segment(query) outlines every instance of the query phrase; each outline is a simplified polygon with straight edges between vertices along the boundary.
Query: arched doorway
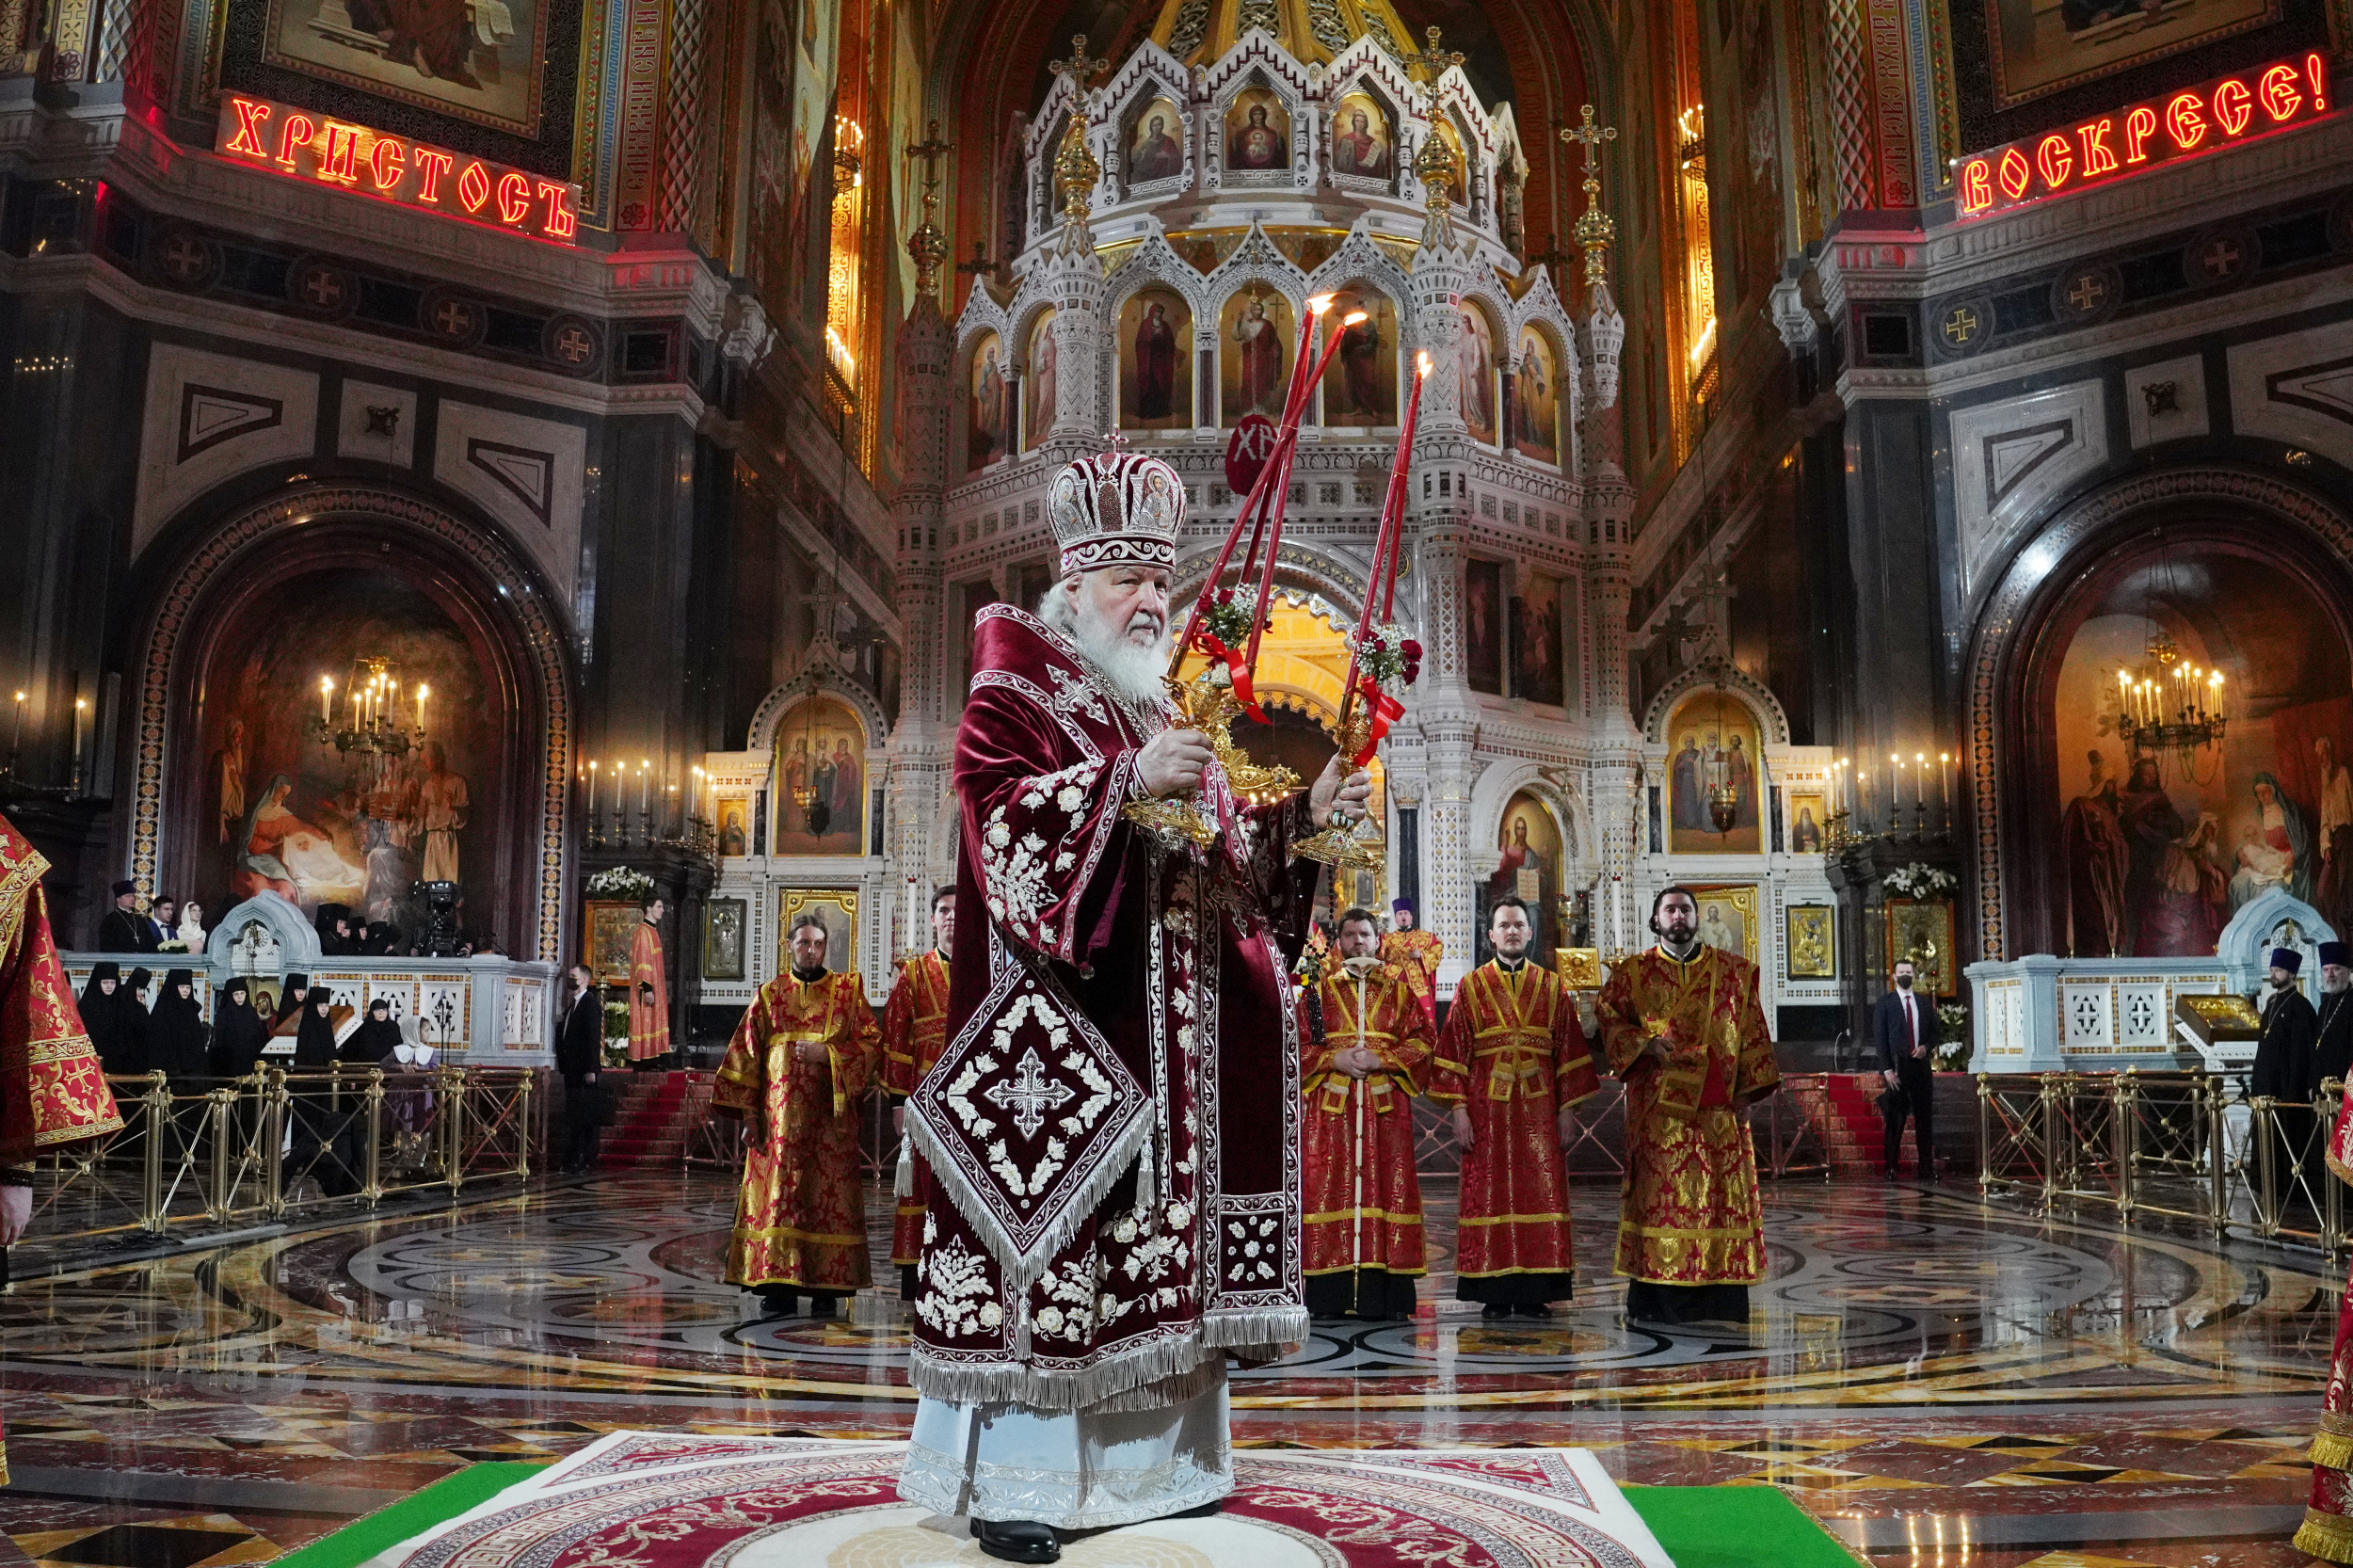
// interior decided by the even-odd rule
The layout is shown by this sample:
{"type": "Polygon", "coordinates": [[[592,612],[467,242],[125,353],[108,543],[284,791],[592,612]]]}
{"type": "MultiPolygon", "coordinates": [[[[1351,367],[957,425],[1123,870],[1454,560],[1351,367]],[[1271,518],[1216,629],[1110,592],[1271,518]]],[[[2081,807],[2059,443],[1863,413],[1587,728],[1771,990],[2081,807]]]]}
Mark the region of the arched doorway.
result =
{"type": "Polygon", "coordinates": [[[132,824],[134,874],[151,890],[169,890],[217,907],[268,888],[310,911],[329,902],[414,930],[408,886],[428,873],[461,883],[464,924],[518,957],[556,958],[561,941],[569,683],[555,611],[534,573],[488,530],[396,491],[353,487],[309,488],[232,519],[174,562],[147,626],[132,824]],[[411,743],[396,754],[337,743],[354,726],[348,685],[376,660],[403,683],[396,715],[411,743]],[[415,688],[432,688],[418,729],[415,688]]]}
{"type": "Polygon", "coordinates": [[[2353,913],[2353,776],[2340,774],[2353,755],[2353,584],[2345,520],[2313,498],[2267,478],[2224,470],[2127,482],[2081,502],[2022,552],[1981,612],[1972,769],[1981,952],[1986,955],[2204,955],[2233,909],[2270,885],[2353,913]],[[2156,721],[2177,725],[2220,710],[2219,733],[2190,728],[2193,744],[2151,744],[2150,715],[2121,694],[2153,680],[2156,721]]]}

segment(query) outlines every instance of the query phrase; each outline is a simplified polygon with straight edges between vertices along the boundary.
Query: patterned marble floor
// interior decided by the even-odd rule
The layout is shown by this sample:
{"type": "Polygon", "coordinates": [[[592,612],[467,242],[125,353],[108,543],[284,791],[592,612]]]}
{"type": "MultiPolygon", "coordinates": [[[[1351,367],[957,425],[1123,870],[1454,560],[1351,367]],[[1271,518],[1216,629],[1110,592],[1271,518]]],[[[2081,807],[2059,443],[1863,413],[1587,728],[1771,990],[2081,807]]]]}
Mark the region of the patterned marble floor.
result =
{"type": "MultiPolygon", "coordinates": [[[[1237,1439],[1259,1447],[1583,1445],[1631,1484],[1779,1484],[1874,1565],[1966,1568],[2304,1563],[2288,1545],[2309,1475],[2300,1456],[2317,1413],[2342,1278],[2313,1256],[2141,1234],[1979,1202],[1972,1189],[1789,1184],[1767,1192],[1771,1272],[1744,1337],[1629,1332],[1616,1321],[1624,1287],[1606,1276],[1615,1190],[1581,1188],[1576,1197],[1581,1298],[1550,1324],[1496,1327],[1450,1298],[1451,1193],[1433,1190],[1433,1272],[1409,1325],[1324,1324],[1291,1360],[1236,1379],[1237,1439]]],[[[872,1436],[904,1434],[914,1402],[904,1384],[905,1315],[892,1292],[863,1295],[847,1321],[759,1321],[750,1298],[719,1282],[732,1191],[712,1177],[626,1176],[22,1285],[0,1302],[0,1394],[15,1485],[0,1495],[0,1560],[121,1568],[210,1568],[268,1560],[469,1462],[558,1455],[617,1427],[872,1436]]]]}

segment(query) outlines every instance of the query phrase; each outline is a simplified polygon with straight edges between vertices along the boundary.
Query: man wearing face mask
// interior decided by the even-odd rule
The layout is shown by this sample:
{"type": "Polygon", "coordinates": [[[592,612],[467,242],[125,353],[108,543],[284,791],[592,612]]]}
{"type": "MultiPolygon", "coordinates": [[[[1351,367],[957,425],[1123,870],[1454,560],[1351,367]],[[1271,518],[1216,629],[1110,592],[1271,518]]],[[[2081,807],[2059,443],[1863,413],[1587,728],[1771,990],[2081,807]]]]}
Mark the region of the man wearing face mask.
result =
{"type": "Polygon", "coordinates": [[[1650,921],[1658,946],[1616,964],[1597,1000],[1609,1067],[1626,1083],[1626,1156],[1615,1272],[1630,1277],[1625,1310],[1630,1321],[1748,1323],[1747,1288],[1763,1278],[1761,1200],[1744,1108],[1776,1092],[1780,1080],[1759,998],[1757,969],[1750,961],[1697,940],[1697,902],[1688,888],[1671,885],[1656,897],[1650,921]]]}
{"type": "Polygon", "coordinates": [[[1481,1302],[1484,1319],[1551,1317],[1550,1302],[1570,1298],[1573,1285],[1570,1224],[1562,1151],[1574,1133],[1573,1105],[1599,1091],[1599,1081],[1572,996],[1554,973],[1528,961],[1534,930],[1524,901],[1507,894],[1491,908],[1489,940],[1497,957],[1461,980],[1434,1053],[1429,1096],[1449,1106],[1461,1158],[1457,1300],[1481,1302]]]}
{"type": "Polygon", "coordinates": [[[859,1166],[857,1103],[874,1080],[882,1057],[880,1031],[856,971],[827,972],[828,929],[815,913],[803,913],[790,931],[791,970],[764,983],[731,1040],[713,1084],[712,1112],[744,1120],[749,1143],[725,1276],[728,1282],[758,1292],[771,1317],[793,1314],[803,1293],[812,1297],[815,1317],[830,1317],[835,1304],[872,1282],[859,1166]]]}
{"type": "Polygon", "coordinates": [[[1931,1000],[1915,994],[1916,967],[1911,959],[1898,959],[1893,967],[1893,990],[1879,1000],[1874,1012],[1874,1028],[1885,1090],[1880,1100],[1884,1128],[1883,1174],[1887,1180],[1897,1179],[1902,1133],[1907,1114],[1913,1119],[1915,1134],[1918,1174],[1923,1180],[1934,1178],[1932,1121],[1934,1083],[1932,1063],[1939,1037],[1939,1020],[1931,1000]]]}
{"type": "Polygon", "coordinates": [[[1401,965],[1378,957],[1375,918],[1366,909],[1353,907],[1339,918],[1337,964],[1329,960],[1308,1002],[1308,1038],[1303,1041],[1305,1110],[1302,1154],[1305,1298],[1311,1316],[1398,1320],[1415,1316],[1417,1279],[1426,1273],[1421,1203],[1415,1165],[1415,1130],[1411,1102],[1426,1071],[1432,1047],[1428,1018],[1401,965]]]}

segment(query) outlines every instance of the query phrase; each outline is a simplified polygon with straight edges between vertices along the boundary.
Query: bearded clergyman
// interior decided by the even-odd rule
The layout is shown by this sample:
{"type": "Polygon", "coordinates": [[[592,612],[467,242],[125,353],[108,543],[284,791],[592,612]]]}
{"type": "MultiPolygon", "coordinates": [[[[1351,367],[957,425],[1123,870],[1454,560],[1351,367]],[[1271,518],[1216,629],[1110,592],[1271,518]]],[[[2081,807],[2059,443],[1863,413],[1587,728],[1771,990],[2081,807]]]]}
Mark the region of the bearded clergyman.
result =
{"type": "Polygon", "coordinates": [[[1298,1138],[1299,1049],[1286,971],[1308,919],[1316,864],[1291,861],[1289,846],[1343,810],[1361,813],[1369,779],[1329,765],[1305,796],[1252,807],[1234,794],[1203,732],[1177,724],[1160,678],[1168,665],[1168,592],[1185,491],[1168,463],[1116,451],[1073,462],[1048,491],[1063,575],[1033,616],[1001,603],[982,611],[953,769],[960,826],[952,978],[943,1056],[908,1101],[907,1128],[933,1178],[918,1270],[911,1379],[920,1396],[901,1495],[970,1521],[980,1549],[1004,1561],[1054,1562],[1064,1532],[1212,1510],[1231,1489],[1225,1363],[1264,1364],[1305,1336],[1298,1138]]]}

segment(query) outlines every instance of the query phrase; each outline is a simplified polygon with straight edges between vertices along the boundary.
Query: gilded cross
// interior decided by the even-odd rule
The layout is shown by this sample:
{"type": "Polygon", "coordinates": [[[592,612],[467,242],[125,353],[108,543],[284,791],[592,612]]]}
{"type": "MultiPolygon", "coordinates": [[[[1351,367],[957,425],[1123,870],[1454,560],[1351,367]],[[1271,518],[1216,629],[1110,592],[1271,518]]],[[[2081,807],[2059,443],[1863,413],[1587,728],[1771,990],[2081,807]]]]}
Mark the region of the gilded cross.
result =
{"type": "Polygon", "coordinates": [[[1087,37],[1083,34],[1075,34],[1071,57],[1049,62],[1048,69],[1051,73],[1069,78],[1076,98],[1084,101],[1088,80],[1110,66],[1109,58],[1091,58],[1086,55],[1087,37]]]}
{"type": "Polygon", "coordinates": [[[314,270],[306,277],[302,284],[303,292],[312,304],[323,309],[339,305],[342,301],[344,291],[342,280],[332,273],[323,270],[314,270]]]}
{"type": "Polygon", "coordinates": [[[1418,66],[1426,70],[1433,78],[1443,74],[1447,70],[1464,64],[1465,57],[1461,52],[1440,51],[1441,29],[1434,24],[1426,29],[1427,46],[1425,50],[1406,56],[1403,63],[1410,67],[1418,66]]]}
{"type": "Polygon", "coordinates": [[[2210,276],[2222,277],[2234,269],[2240,259],[2240,250],[2226,237],[2217,237],[2207,246],[2201,255],[2201,265],[2210,276]]]}
{"type": "Polygon", "coordinates": [[[1599,169],[1598,148],[1600,143],[1616,139],[1617,128],[1601,126],[1596,123],[1594,106],[1589,104],[1582,106],[1580,121],[1577,125],[1561,129],[1560,136],[1563,142],[1582,143],[1585,149],[1584,168],[1591,175],[1599,169]]]}
{"type": "Polygon", "coordinates": [[[2096,275],[2087,274],[2080,277],[2067,296],[2068,300],[2080,312],[2088,312],[2100,303],[2105,296],[2105,289],[2103,280],[2096,275]]]}
{"type": "Polygon", "coordinates": [[[1955,308],[1942,326],[1946,339],[1955,344],[1964,344],[1974,337],[1979,326],[1978,319],[1967,306],[1955,308]]]}
{"type": "Polygon", "coordinates": [[[1604,286],[1607,280],[1606,254],[1616,236],[1615,219],[1600,209],[1602,187],[1598,149],[1601,143],[1617,139],[1617,128],[1598,125],[1593,104],[1583,104],[1579,124],[1559,131],[1563,143],[1581,143],[1585,150],[1583,189],[1588,204],[1575,225],[1574,234],[1585,255],[1585,279],[1590,286],[1604,286]]]}
{"type": "Polygon", "coordinates": [[[1122,430],[1115,428],[1106,433],[1104,439],[1111,454],[1115,456],[1124,451],[1129,441],[1122,430]]]}
{"type": "Polygon", "coordinates": [[[1033,1139],[1044,1125],[1046,1110],[1057,1110],[1078,1096],[1073,1089],[1061,1081],[1048,1082],[1044,1077],[1044,1065],[1034,1047],[1027,1048],[1011,1082],[1000,1081],[983,1091],[983,1097],[1000,1108],[1013,1112],[1015,1125],[1025,1140],[1033,1139]]]}
{"type": "Polygon", "coordinates": [[[938,163],[954,146],[940,139],[940,124],[936,119],[928,121],[926,140],[904,148],[904,156],[921,161],[923,168],[923,220],[928,221],[932,211],[937,202],[938,163]]]}

